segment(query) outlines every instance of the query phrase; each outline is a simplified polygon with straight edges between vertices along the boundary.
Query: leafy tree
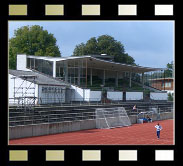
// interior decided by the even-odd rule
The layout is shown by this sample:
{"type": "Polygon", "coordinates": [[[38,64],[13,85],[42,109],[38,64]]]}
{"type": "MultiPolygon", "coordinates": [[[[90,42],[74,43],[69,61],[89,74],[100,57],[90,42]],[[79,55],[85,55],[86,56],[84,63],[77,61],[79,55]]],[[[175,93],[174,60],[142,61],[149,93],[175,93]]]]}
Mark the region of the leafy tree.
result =
{"type": "Polygon", "coordinates": [[[168,101],[173,101],[173,93],[171,94],[172,93],[168,93],[168,101]]]}
{"type": "Polygon", "coordinates": [[[117,62],[131,64],[135,65],[135,60],[130,56],[126,53],[123,45],[120,41],[117,41],[112,37],[108,35],[102,35],[97,38],[93,37],[89,39],[86,43],[87,44],[82,43],[76,46],[73,52],[73,56],[82,56],[90,54],[105,54],[109,55],[113,57],[115,62],[117,62]]]}
{"type": "Polygon", "coordinates": [[[166,67],[168,68],[165,70],[165,77],[172,77],[173,75],[173,60],[170,64],[169,62],[166,67]]]}
{"type": "Polygon", "coordinates": [[[9,41],[9,68],[12,69],[16,69],[16,55],[20,53],[25,54],[39,56],[44,56],[59,57],[62,55],[61,54],[57,45],[56,44],[56,38],[52,35],[54,34],[48,33],[48,31],[42,29],[44,28],[37,25],[35,25],[30,27],[28,26],[24,26],[16,30],[15,29],[14,36],[9,41]]]}

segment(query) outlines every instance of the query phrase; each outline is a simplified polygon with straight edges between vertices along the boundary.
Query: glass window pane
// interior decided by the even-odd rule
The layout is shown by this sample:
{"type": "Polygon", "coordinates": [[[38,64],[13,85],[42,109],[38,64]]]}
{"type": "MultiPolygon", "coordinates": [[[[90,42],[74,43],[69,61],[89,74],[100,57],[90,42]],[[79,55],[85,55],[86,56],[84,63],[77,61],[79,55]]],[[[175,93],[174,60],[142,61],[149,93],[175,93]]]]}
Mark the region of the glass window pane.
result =
{"type": "Polygon", "coordinates": [[[30,58],[27,58],[27,68],[30,68],[30,58]]]}

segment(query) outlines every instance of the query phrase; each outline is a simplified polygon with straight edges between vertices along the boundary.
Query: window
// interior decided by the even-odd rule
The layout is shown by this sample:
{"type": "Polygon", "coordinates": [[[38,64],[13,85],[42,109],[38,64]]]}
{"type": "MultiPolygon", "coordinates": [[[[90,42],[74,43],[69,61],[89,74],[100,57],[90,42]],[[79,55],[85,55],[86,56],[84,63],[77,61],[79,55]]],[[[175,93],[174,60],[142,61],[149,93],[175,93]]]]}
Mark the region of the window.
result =
{"type": "Polygon", "coordinates": [[[63,77],[63,62],[62,61],[60,62],[56,62],[56,77],[58,77],[62,79],[63,77]]]}
{"type": "Polygon", "coordinates": [[[45,87],[42,87],[42,93],[45,93],[45,87]]]}
{"type": "Polygon", "coordinates": [[[30,68],[30,58],[27,58],[27,68],[30,68]]]}
{"type": "Polygon", "coordinates": [[[171,82],[165,82],[165,85],[163,81],[162,86],[163,88],[165,86],[167,88],[171,87],[171,82]]]}
{"type": "Polygon", "coordinates": [[[165,87],[171,87],[171,83],[170,82],[166,82],[165,85],[165,87]]]}
{"type": "Polygon", "coordinates": [[[27,59],[27,67],[33,69],[34,69],[45,74],[52,76],[53,74],[53,62],[48,61],[40,59],[28,58],[27,59]]]}
{"type": "Polygon", "coordinates": [[[47,61],[48,60],[43,60],[42,63],[42,72],[48,75],[53,76],[53,62],[47,61]]]}
{"type": "Polygon", "coordinates": [[[30,68],[33,69],[34,69],[35,65],[34,64],[35,61],[32,57],[30,60],[30,68]]]}

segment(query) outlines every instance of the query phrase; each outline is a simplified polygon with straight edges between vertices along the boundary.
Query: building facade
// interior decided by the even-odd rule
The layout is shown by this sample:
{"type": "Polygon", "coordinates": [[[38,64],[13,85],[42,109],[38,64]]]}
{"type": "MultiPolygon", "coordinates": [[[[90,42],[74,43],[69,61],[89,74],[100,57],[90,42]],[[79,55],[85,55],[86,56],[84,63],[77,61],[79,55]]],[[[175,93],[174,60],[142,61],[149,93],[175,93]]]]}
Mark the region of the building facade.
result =
{"type": "Polygon", "coordinates": [[[106,60],[106,56],[97,56],[91,55],[76,57],[64,57],[66,58],[50,57],[31,56],[23,55],[17,55],[17,70],[35,70],[40,72],[60,79],[71,84],[77,85],[83,87],[93,86],[94,81],[97,80],[101,85],[105,86],[108,81],[114,82],[113,87],[119,87],[119,80],[125,78],[129,78],[129,85],[131,88],[132,79],[138,79],[142,84],[146,82],[145,78],[145,73],[155,72],[164,70],[161,68],[154,68],[131,65],[113,62],[112,59],[106,60]]]}
{"type": "MultiPolygon", "coordinates": [[[[10,98],[15,96],[15,86],[19,86],[16,80],[20,79],[29,82],[31,82],[30,78],[27,77],[23,78],[23,75],[35,75],[39,74],[39,77],[35,77],[36,96],[39,104],[45,104],[50,102],[54,103],[78,101],[85,101],[98,102],[103,100],[103,98],[111,100],[119,101],[124,100],[143,100],[143,92],[145,88],[149,88],[149,90],[158,93],[162,93],[161,89],[154,88],[152,85],[152,81],[148,81],[151,79],[155,72],[159,72],[161,76],[164,69],[160,68],[155,68],[132,65],[125,64],[119,63],[114,62],[109,56],[105,55],[89,55],[77,57],[45,57],[21,54],[17,56],[17,70],[15,71],[10,70],[9,74],[15,77],[14,82],[10,79],[9,80],[11,92],[9,95],[10,98]],[[37,78],[42,78],[44,75],[45,79],[41,81],[37,78]],[[20,75],[17,73],[22,73],[20,72],[25,72],[20,75]]],[[[166,96],[162,98],[166,100],[166,96]]]]}
{"type": "Polygon", "coordinates": [[[9,103],[12,104],[17,104],[21,105],[30,104],[44,104],[59,103],[63,103],[67,102],[66,93],[67,89],[69,89],[70,85],[49,77],[40,73],[31,71],[11,70],[9,70],[9,103]]]}
{"type": "Polygon", "coordinates": [[[153,87],[163,91],[167,91],[169,93],[174,93],[174,79],[169,77],[170,78],[159,78],[151,80],[152,81],[152,85],[153,87]]]}

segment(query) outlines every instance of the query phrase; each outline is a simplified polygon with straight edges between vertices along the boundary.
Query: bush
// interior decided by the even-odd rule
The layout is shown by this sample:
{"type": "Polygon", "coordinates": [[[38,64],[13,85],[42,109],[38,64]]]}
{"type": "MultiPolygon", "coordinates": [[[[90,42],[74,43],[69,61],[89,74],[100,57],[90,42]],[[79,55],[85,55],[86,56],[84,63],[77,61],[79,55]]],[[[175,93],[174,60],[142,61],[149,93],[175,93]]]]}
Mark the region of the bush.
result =
{"type": "Polygon", "coordinates": [[[171,94],[172,93],[168,93],[168,101],[173,101],[173,93],[171,94]]]}

